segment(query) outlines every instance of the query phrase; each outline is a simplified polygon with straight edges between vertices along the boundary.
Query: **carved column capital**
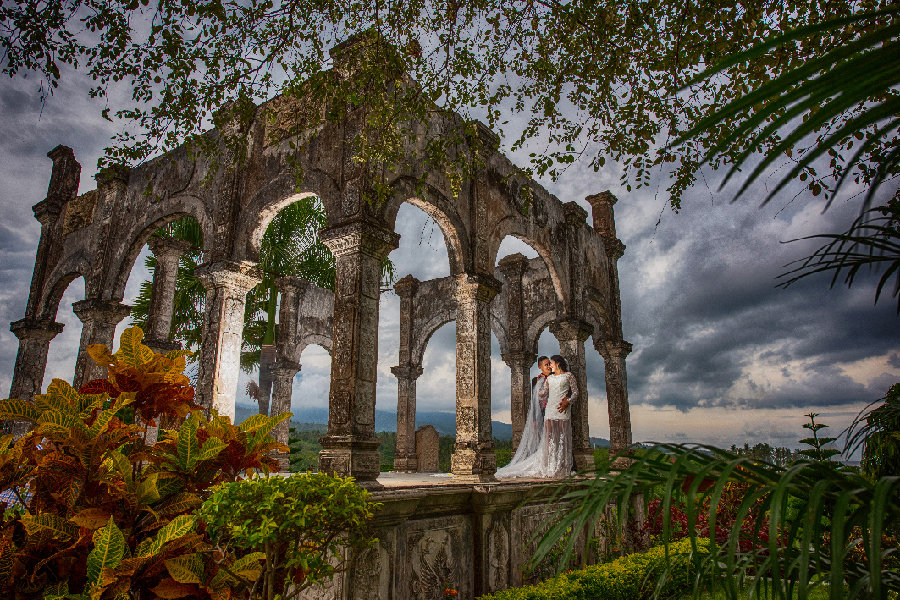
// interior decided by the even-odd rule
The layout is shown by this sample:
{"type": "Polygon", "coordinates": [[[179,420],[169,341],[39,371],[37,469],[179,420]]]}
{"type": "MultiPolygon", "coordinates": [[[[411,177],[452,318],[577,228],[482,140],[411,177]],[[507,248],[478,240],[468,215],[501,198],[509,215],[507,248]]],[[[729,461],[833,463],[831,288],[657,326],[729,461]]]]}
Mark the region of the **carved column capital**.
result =
{"type": "Polygon", "coordinates": [[[397,295],[402,298],[410,298],[417,293],[420,282],[418,279],[409,274],[399,280],[394,285],[394,289],[397,295]]]}
{"type": "Polygon", "coordinates": [[[537,354],[525,351],[518,352],[509,352],[501,355],[502,361],[512,368],[519,367],[531,367],[537,359],[537,354]]]}
{"type": "Polygon", "coordinates": [[[608,340],[604,341],[599,341],[595,346],[598,352],[603,356],[605,360],[616,359],[623,359],[629,355],[633,349],[632,344],[624,340],[608,340]]]}
{"type": "Polygon", "coordinates": [[[502,283],[491,275],[479,273],[472,274],[468,273],[463,273],[456,276],[455,280],[457,293],[458,297],[471,298],[477,301],[489,303],[502,290],[502,283]]]}
{"type": "Polygon", "coordinates": [[[91,299],[86,299],[72,304],[73,311],[80,320],[85,324],[94,322],[115,325],[125,318],[130,315],[131,307],[113,300],[91,299]]]}
{"type": "Polygon", "coordinates": [[[605,238],[610,238],[614,239],[616,235],[613,205],[619,200],[608,189],[598,194],[588,196],[584,199],[592,206],[593,220],[594,230],[605,238]]]}
{"type": "Polygon", "coordinates": [[[515,278],[521,278],[528,267],[528,259],[520,253],[514,253],[503,258],[498,262],[497,267],[508,279],[515,278]]]}
{"type": "Polygon", "coordinates": [[[551,333],[559,340],[577,340],[582,343],[588,339],[593,334],[593,329],[590,323],[581,319],[576,318],[560,319],[552,323],[549,328],[551,333]]]}
{"type": "Polygon", "coordinates": [[[147,243],[152,253],[160,260],[168,256],[174,256],[179,258],[192,247],[189,241],[174,238],[170,236],[158,237],[153,236],[149,239],[147,243]]]}
{"type": "Polygon", "coordinates": [[[259,270],[255,264],[245,261],[239,263],[231,261],[222,260],[200,265],[195,270],[195,274],[207,290],[214,288],[223,288],[238,294],[246,294],[262,280],[259,270]]]}
{"type": "Polygon", "coordinates": [[[391,371],[398,379],[415,380],[423,374],[423,369],[420,365],[408,364],[406,365],[400,365],[391,367],[391,371]]]}
{"type": "Polygon", "coordinates": [[[48,342],[64,330],[64,324],[55,322],[48,319],[42,320],[27,319],[27,318],[10,323],[10,331],[20,340],[31,340],[48,342]]]}
{"type": "Polygon", "coordinates": [[[297,292],[307,284],[306,280],[295,276],[283,276],[274,280],[275,285],[279,292],[283,293],[297,292]]]}
{"type": "Polygon", "coordinates": [[[290,360],[280,359],[269,367],[275,377],[288,377],[293,378],[297,373],[301,371],[301,364],[290,360]]]}
{"type": "Polygon", "coordinates": [[[618,238],[604,238],[604,248],[609,259],[615,261],[621,258],[624,254],[626,246],[618,238]]]}
{"type": "Polygon", "coordinates": [[[346,224],[325,229],[320,232],[320,238],[328,247],[332,253],[336,257],[356,252],[361,252],[366,255],[381,259],[385,258],[390,252],[398,247],[400,236],[392,231],[378,225],[364,221],[354,221],[346,224]]]}
{"type": "Polygon", "coordinates": [[[563,204],[564,212],[567,224],[571,226],[579,226],[586,223],[588,215],[587,211],[577,203],[572,201],[563,204]]]}
{"type": "Polygon", "coordinates": [[[61,208],[57,205],[52,203],[45,199],[32,206],[32,210],[36,219],[44,226],[52,224],[60,216],[61,208]]]}

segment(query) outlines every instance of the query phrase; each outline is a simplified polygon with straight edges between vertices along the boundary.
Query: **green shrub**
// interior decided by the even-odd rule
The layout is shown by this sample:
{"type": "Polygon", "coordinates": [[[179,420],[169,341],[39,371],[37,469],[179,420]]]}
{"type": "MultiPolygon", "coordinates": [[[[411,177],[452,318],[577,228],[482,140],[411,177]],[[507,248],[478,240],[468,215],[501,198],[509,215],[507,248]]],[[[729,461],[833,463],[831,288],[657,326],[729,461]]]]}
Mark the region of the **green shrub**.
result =
{"type": "Polygon", "coordinates": [[[373,540],[366,527],[379,505],[369,503],[369,492],[356,485],[351,477],[342,478],[318,473],[300,473],[287,477],[265,477],[221,484],[195,515],[206,525],[206,532],[217,546],[237,555],[257,555],[265,557],[265,570],[250,597],[270,600],[280,594],[285,600],[294,597],[306,588],[330,579],[335,573],[347,569],[352,554],[369,546],[373,540]]]}
{"type": "MultiPolygon", "coordinates": [[[[590,566],[583,569],[567,572],[536,585],[514,588],[481,597],[481,600],[639,600],[652,598],[657,591],[660,598],[670,597],[690,587],[695,577],[697,556],[693,555],[691,541],[686,539],[668,545],[668,561],[665,546],[657,546],[644,553],[631,554],[608,563],[590,566]]],[[[707,541],[697,541],[697,552],[704,554],[708,553],[707,541]]]]}

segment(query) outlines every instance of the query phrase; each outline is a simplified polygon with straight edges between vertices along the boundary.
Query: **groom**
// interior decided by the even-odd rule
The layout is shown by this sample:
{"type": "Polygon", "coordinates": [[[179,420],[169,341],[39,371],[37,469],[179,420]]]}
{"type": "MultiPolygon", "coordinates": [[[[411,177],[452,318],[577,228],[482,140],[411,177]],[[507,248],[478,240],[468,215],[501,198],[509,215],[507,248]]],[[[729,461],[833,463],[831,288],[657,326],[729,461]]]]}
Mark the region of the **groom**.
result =
{"type": "Polygon", "coordinates": [[[536,395],[540,402],[541,410],[541,418],[542,422],[545,413],[548,400],[548,384],[547,377],[551,374],[550,361],[548,356],[540,356],[538,359],[538,366],[540,373],[531,379],[531,388],[536,395]]]}

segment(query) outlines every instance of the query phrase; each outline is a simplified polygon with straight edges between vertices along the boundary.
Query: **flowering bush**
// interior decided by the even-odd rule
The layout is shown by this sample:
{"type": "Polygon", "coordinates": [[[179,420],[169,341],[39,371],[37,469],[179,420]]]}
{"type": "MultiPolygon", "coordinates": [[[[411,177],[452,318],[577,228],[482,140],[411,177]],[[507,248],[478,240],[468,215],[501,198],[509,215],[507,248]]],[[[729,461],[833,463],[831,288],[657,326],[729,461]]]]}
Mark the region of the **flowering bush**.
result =
{"type": "MultiPolygon", "coordinates": [[[[745,483],[729,482],[724,487],[716,505],[715,518],[712,534],[717,544],[725,544],[735,524],[750,486],[745,483]]],[[[751,550],[765,551],[769,541],[769,519],[761,510],[761,503],[756,501],[742,520],[738,540],[738,547],[741,552],[747,552],[751,550]]],[[[648,518],[643,527],[644,531],[657,539],[664,540],[663,511],[663,502],[657,498],[649,503],[648,518]]],[[[670,508],[671,531],[669,541],[683,539],[689,535],[689,517],[684,505],[673,504],[670,508]]],[[[711,497],[707,494],[696,508],[695,535],[704,538],[710,538],[710,511],[711,497]]]]}

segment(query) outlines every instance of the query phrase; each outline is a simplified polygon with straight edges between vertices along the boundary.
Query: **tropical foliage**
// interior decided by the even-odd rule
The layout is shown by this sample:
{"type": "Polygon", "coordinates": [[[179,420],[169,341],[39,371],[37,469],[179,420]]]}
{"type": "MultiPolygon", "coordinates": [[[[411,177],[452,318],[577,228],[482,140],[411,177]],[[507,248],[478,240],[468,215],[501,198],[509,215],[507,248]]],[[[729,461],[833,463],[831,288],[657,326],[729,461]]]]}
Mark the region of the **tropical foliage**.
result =
{"type": "Polygon", "coordinates": [[[262,576],[252,590],[252,597],[264,600],[295,598],[308,587],[331,580],[334,574],[348,568],[351,559],[371,545],[373,537],[366,527],[380,505],[369,502],[369,493],[355,484],[352,478],[342,478],[316,473],[304,473],[286,477],[269,477],[224,484],[218,487],[197,513],[213,543],[240,555],[261,555],[265,557],[265,568],[262,576]]]}
{"type": "Polygon", "coordinates": [[[849,455],[861,449],[862,453],[861,467],[865,474],[876,479],[887,476],[900,476],[900,383],[892,386],[883,398],[881,404],[868,412],[864,411],[855,419],[848,432],[847,448],[849,455]]]}
{"type": "MultiPolygon", "coordinates": [[[[648,185],[656,173],[671,175],[668,191],[674,208],[697,178],[711,148],[710,166],[735,165],[760,148],[794,166],[812,192],[828,194],[836,187],[832,176],[851,171],[871,184],[891,175],[891,163],[878,157],[893,155],[891,118],[897,72],[889,67],[876,77],[873,65],[892,65],[895,39],[897,8],[890,0],[763,2],[691,1],[678,3],[638,0],[626,3],[595,0],[531,2],[496,0],[462,3],[281,2],[205,2],[65,0],[61,2],[5,5],[0,13],[0,41],[7,75],[37,73],[50,94],[70,64],[79,67],[94,80],[93,95],[104,99],[104,115],[129,122],[107,159],[116,163],[133,161],[177,145],[201,129],[222,106],[245,107],[280,93],[305,94],[304,127],[339,117],[364,102],[368,106],[357,142],[357,158],[378,174],[404,161],[403,144],[422,135],[409,121],[454,110],[510,135],[516,148],[536,141],[531,167],[539,174],[557,175],[579,156],[599,169],[611,158],[623,166],[623,183],[629,187],[648,185]],[[365,53],[349,58],[328,50],[365,30],[388,43],[368,43],[365,53]],[[805,160],[817,157],[817,134],[829,141],[835,160],[823,174],[805,160]],[[128,82],[132,100],[117,109],[107,105],[116,82],[128,82]],[[786,104],[768,105],[762,91],[787,86],[786,104]],[[346,71],[322,77],[322,69],[352,62],[354,78],[346,71]],[[779,125],[806,116],[803,127],[782,135],[779,125]],[[731,134],[760,126],[757,138],[731,134]],[[691,131],[691,139],[676,147],[668,143],[691,131]],[[706,119],[726,104],[731,108],[712,121],[706,119]],[[400,84],[404,72],[417,84],[400,84]],[[797,81],[809,81],[809,87],[793,89],[797,81]],[[865,110],[876,102],[879,113],[865,110]],[[849,86],[852,96],[837,92],[849,86]]],[[[430,161],[443,164],[455,160],[449,146],[472,144],[472,128],[448,126],[425,151],[430,161]]]]}
{"type": "MultiPolygon", "coordinates": [[[[884,477],[874,480],[828,461],[799,461],[784,467],[733,454],[714,447],[659,444],[618,475],[589,480],[562,498],[577,505],[547,531],[533,560],[540,561],[567,529],[594,531],[610,502],[616,503],[621,528],[627,523],[633,498],[659,496],[660,533],[665,541],[684,534],[689,540],[710,539],[709,555],[700,562],[697,584],[721,587],[729,599],[749,593],[777,598],[807,598],[812,588],[828,584],[830,598],[886,598],[900,589],[900,568],[896,561],[896,536],[900,521],[900,477],[884,477]],[[735,489],[744,490],[735,496],[735,489]]],[[[576,542],[573,538],[566,549],[571,552],[576,542]]]]}
{"type": "Polygon", "coordinates": [[[689,588],[697,572],[697,564],[708,555],[707,543],[693,544],[687,539],[667,547],[658,546],[646,552],[631,554],[606,563],[567,572],[535,585],[511,589],[480,597],[484,600],[536,600],[588,598],[610,598],[634,600],[657,597],[664,598],[670,597],[689,588]]]}
{"type": "Polygon", "coordinates": [[[227,598],[251,584],[262,571],[261,556],[228,554],[208,544],[193,515],[217,484],[234,481],[279,468],[269,452],[285,448],[268,436],[273,426],[290,415],[271,418],[258,415],[235,427],[227,417],[205,416],[193,400],[194,394],[184,373],[185,351],[159,355],[143,345],[141,329],[131,328],[122,333],[119,350],[113,354],[103,345],[88,346],[92,359],[109,369],[109,378],[91,381],[77,391],[58,378],[32,403],[14,399],[0,402],[2,419],[20,419],[33,424],[33,430],[15,442],[10,435],[0,439],[0,489],[13,491],[19,502],[4,513],[0,529],[0,596],[11,598],[114,598],[129,593],[144,597],[227,598]],[[167,425],[155,444],[151,432],[164,420],[167,425]]]}

